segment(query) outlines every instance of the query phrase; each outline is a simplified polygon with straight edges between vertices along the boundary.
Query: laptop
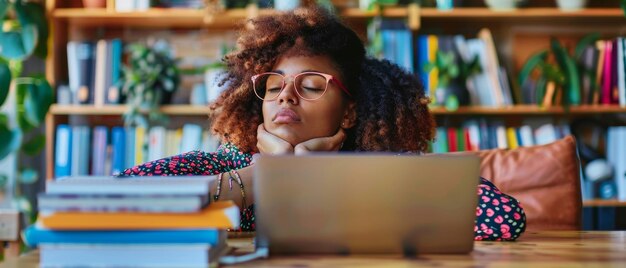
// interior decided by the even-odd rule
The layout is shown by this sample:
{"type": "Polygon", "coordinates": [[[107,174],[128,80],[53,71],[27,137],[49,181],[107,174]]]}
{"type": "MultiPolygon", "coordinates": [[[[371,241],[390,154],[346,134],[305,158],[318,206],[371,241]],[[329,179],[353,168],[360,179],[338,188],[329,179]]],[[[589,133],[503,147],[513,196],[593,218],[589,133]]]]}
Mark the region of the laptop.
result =
{"type": "Polygon", "coordinates": [[[254,187],[256,218],[256,249],[269,250],[269,255],[300,254],[402,254],[410,256],[426,253],[462,254],[472,251],[473,244],[475,213],[478,199],[476,193],[479,182],[479,157],[469,155],[430,155],[426,156],[379,154],[315,154],[304,156],[262,156],[255,165],[254,176],[254,187]]]}

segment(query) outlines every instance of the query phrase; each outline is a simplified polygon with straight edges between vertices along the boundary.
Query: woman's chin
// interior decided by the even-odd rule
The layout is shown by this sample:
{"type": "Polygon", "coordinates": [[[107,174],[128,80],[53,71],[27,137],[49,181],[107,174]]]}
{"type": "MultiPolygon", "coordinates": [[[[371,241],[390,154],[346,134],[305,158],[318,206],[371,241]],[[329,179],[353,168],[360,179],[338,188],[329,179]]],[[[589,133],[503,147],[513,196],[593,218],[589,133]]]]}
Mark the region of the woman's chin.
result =
{"type": "Polygon", "coordinates": [[[284,128],[279,128],[272,130],[268,130],[268,132],[278,137],[283,140],[287,141],[289,143],[293,146],[294,146],[304,141],[301,137],[301,135],[299,135],[295,132],[293,130],[289,130],[284,128]]]}
{"type": "Polygon", "coordinates": [[[277,125],[277,127],[266,128],[268,132],[291,144],[292,146],[296,146],[296,145],[314,138],[331,136],[334,134],[317,133],[320,131],[316,130],[297,128],[290,125],[277,125]]]}

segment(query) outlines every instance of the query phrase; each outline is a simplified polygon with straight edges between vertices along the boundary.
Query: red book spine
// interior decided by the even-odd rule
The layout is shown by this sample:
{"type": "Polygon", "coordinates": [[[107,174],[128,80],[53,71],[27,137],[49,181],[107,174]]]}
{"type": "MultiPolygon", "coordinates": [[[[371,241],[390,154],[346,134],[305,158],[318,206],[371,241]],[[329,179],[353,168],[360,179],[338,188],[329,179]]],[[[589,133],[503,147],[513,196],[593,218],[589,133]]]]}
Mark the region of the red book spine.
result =
{"type": "Polygon", "coordinates": [[[455,152],[458,150],[457,147],[457,140],[456,129],[452,127],[449,127],[448,130],[448,140],[449,152],[455,152]]]}
{"type": "Polygon", "coordinates": [[[602,85],[601,104],[611,104],[611,99],[612,69],[612,65],[613,67],[612,60],[613,62],[612,54],[613,46],[611,41],[607,41],[605,44],[604,64],[602,78],[602,85]]]}

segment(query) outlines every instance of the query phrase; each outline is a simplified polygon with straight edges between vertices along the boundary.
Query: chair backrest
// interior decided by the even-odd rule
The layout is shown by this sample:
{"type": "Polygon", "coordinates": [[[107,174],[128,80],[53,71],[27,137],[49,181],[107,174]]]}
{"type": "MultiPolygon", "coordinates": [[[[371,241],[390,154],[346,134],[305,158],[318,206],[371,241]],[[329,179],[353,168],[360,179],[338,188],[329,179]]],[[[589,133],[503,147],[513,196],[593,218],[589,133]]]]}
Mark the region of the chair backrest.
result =
{"type": "Polygon", "coordinates": [[[481,177],[491,181],[502,191],[514,197],[520,201],[527,217],[527,231],[550,230],[577,230],[581,228],[581,215],[582,205],[581,196],[580,165],[577,153],[575,138],[571,135],[549,144],[537,146],[525,147],[509,150],[497,149],[475,152],[481,159],[481,177]]]}

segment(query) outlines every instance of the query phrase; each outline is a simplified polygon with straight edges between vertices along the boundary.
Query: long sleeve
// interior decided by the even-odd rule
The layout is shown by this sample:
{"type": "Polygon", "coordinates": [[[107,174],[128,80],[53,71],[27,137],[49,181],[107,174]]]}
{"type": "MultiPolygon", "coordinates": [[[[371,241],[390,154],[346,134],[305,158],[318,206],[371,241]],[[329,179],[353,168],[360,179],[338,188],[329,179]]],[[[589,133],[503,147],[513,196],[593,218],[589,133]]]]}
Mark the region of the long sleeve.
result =
{"type": "Polygon", "coordinates": [[[481,177],[481,182],[478,188],[478,205],[476,211],[476,218],[474,230],[475,234],[475,240],[506,241],[512,241],[517,239],[526,229],[526,217],[523,209],[520,203],[515,198],[503,193],[491,182],[481,177]]]}
{"type": "Polygon", "coordinates": [[[250,165],[252,158],[252,154],[240,152],[233,144],[224,144],[218,148],[217,152],[211,152],[193,151],[174,156],[156,160],[141,164],[127,169],[117,175],[121,177],[132,176],[170,176],[193,175],[214,175],[235,169],[239,169],[250,165]]]}
{"type": "MultiPolygon", "coordinates": [[[[220,146],[216,152],[211,152],[193,151],[174,156],[152,161],[129,168],[116,175],[120,177],[147,176],[173,176],[196,175],[214,175],[249,166],[252,161],[252,154],[242,152],[235,146],[229,143],[220,146]]],[[[241,230],[246,231],[254,230],[254,206],[252,205],[247,208],[243,208],[241,212],[241,230]]]]}

